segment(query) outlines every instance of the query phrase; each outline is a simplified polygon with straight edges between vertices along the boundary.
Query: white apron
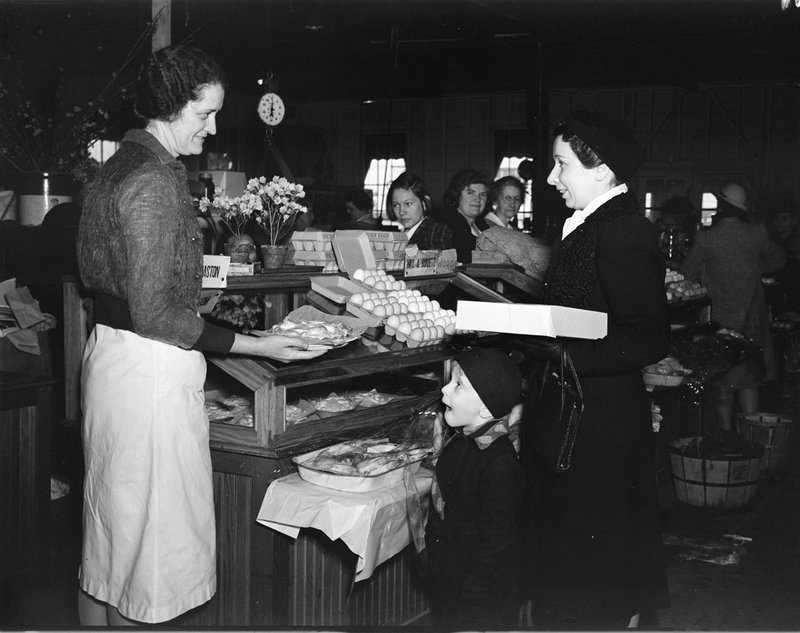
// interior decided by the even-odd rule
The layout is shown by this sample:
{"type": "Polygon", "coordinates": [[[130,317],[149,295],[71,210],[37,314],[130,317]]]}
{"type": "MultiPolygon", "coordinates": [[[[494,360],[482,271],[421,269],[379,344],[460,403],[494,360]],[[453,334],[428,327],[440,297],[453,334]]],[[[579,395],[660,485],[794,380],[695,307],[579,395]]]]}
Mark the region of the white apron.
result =
{"type": "Polygon", "coordinates": [[[117,608],[123,616],[140,622],[155,623],[167,621],[209,600],[216,590],[214,510],[208,422],[204,405],[205,357],[199,352],[184,349],[98,324],[92,332],[84,354],[82,376],[83,440],[85,467],[82,562],[79,575],[81,588],[92,596],[117,608]]]}

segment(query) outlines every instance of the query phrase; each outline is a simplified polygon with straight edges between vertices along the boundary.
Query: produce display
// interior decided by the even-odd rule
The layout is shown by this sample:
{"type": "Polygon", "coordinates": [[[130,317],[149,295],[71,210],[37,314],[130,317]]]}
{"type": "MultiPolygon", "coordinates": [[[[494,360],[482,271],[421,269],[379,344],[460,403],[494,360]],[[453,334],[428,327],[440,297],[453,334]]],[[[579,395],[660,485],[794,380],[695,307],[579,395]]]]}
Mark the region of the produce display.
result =
{"type": "Polygon", "coordinates": [[[643,370],[643,377],[645,384],[656,386],[677,386],[681,384],[686,376],[692,373],[692,370],[684,368],[677,358],[667,356],[657,363],[646,366],[643,370]]]}
{"type": "Polygon", "coordinates": [[[343,323],[318,320],[294,320],[288,317],[270,330],[274,333],[302,338],[311,343],[335,347],[353,340],[354,334],[351,328],[343,323]]]}
{"type": "MultiPolygon", "coordinates": [[[[371,477],[383,474],[411,463],[420,461],[430,453],[431,448],[413,444],[402,444],[390,442],[387,438],[367,439],[349,441],[329,447],[311,456],[302,456],[294,459],[297,465],[311,470],[334,474],[362,477],[371,477]]],[[[300,473],[302,478],[303,473],[301,469],[300,473]]]]}
{"type": "Polygon", "coordinates": [[[378,406],[385,404],[392,400],[393,396],[386,394],[381,394],[374,389],[367,392],[363,391],[340,395],[336,393],[332,393],[323,398],[309,399],[317,412],[323,414],[335,414],[346,411],[350,411],[360,407],[364,408],[378,406]]]}
{"type": "Polygon", "coordinates": [[[429,299],[418,290],[406,288],[405,282],[397,279],[381,270],[366,270],[358,269],[353,274],[354,279],[363,283],[373,290],[351,295],[347,302],[348,310],[355,314],[362,313],[382,319],[386,333],[411,347],[436,344],[455,332],[455,311],[442,309],[438,301],[429,299]]]}
{"type": "Polygon", "coordinates": [[[665,276],[665,287],[667,300],[673,302],[707,295],[707,289],[698,283],[688,280],[681,274],[675,270],[667,269],[665,276]]]}
{"type": "Polygon", "coordinates": [[[209,421],[216,422],[221,422],[235,426],[243,426],[252,427],[254,423],[253,403],[250,399],[239,396],[232,396],[219,400],[215,400],[212,394],[211,398],[207,395],[205,406],[209,421]]]}

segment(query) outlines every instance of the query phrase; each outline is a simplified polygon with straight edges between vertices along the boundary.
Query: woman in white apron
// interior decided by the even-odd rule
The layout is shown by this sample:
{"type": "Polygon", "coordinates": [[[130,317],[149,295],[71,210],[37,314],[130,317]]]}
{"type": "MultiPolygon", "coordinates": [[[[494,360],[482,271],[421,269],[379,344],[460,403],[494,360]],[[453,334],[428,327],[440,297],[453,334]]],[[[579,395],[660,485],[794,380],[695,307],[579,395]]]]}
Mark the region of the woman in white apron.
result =
{"type": "Polygon", "coordinates": [[[82,379],[83,443],[86,472],[84,488],[83,545],[80,573],[79,611],[82,624],[100,626],[166,622],[209,600],[216,592],[215,531],[208,419],[204,409],[205,351],[263,356],[285,361],[319,356],[300,339],[281,336],[251,337],[211,325],[197,314],[202,276],[202,239],[188,188],[186,171],[176,156],[202,153],[204,138],[216,132],[216,115],[224,102],[225,76],[214,60],[193,47],[175,46],[156,52],[142,67],[137,85],[136,113],[147,123],[144,129],[132,129],[87,191],[79,233],[79,263],[83,284],[95,294],[95,325],[84,354],[82,379]]]}

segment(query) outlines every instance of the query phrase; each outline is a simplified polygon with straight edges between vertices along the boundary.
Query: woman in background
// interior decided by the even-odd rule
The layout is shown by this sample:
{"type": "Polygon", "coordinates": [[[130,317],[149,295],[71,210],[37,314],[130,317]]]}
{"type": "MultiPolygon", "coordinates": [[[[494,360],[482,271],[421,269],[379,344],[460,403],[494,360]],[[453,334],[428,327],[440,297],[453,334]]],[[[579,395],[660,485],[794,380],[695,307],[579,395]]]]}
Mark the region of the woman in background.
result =
{"type": "Polygon", "coordinates": [[[495,181],[493,185],[493,191],[495,202],[493,210],[488,211],[483,218],[488,225],[517,229],[517,215],[525,198],[525,187],[520,180],[512,176],[505,176],[495,181]]]}
{"type": "Polygon", "coordinates": [[[712,317],[715,323],[747,337],[762,350],[762,364],[742,363],[734,367],[714,383],[715,407],[720,428],[731,431],[734,405],[734,391],[738,392],[741,412],[746,414],[757,413],[760,384],[776,377],[776,368],[769,321],[767,313],[761,275],[778,270],[786,264],[785,251],[769,238],[765,225],[754,221],[748,211],[746,190],[738,184],[728,182],[717,195],[718,207],[710,229],[699,232],[686,258],[679,269],[684,276],[705,286],[712,303],[712,317]]]}
{"type": "Polygon", "coordinates": [[[471,169],[466,169],[458,172],[452,177],[444,194],[443,199],[446,208],[443,220],[451,229],[457,254],[458,261],[462,263],[471,263],[472,253],[476,246],[476,239],[488,226],[482,218],[486,208],[491,184],[488,178],[481,172],[471,169]]]}
{"type": "Polygon", "coordinates": [[[201,350],[267,357],[283,361],[318,357],[301,339],[282,336],[250,337],[212,325],[197,314],[202,278],[202,238],[189,190],[186,169],[177,156],[201,154],[206,137],[216,133],[216,116],[223,104],[226,82],[222,70],[205,52],[184,45],[156,51],[142,67],[137,83],[135,111],[145,122],[144,129],[131,129],[88,190],[79,229],[79,267],[83,282],[95,295],[95,324],[84,353],[82,372],[83,445],[85,464],[82,559],[79,575],[79,612],[82,625],[103,626],[166,622],[209,600],[216,591],[216,543],[208,419],[204,407],[205,358],[201,350]]]}
{"type": "Polygon", "coordinates": [[[405,171],[398,176],[391,184],[386,197],[387,215],[390,220],[398,222],[409,237],[409,244],[415,245],[421,250],[446,250],[454,247],[452,232],[448,226],[435,220],[428,215],[431,204],[431,199],[421,178],[413,172],[405,171]]]}

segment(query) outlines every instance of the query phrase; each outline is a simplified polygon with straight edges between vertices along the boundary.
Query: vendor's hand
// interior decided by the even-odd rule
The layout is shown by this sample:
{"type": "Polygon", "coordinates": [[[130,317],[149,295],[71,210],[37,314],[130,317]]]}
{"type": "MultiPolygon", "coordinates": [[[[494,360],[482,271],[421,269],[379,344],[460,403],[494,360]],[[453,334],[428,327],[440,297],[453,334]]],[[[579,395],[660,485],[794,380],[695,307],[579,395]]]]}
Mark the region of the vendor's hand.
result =
{"type": "Polygon", "coordinates": [[[526,336],[519,339],[522,348],[528,355],[545,360],[556,360],[560,359],[562,343],[555,338],[535,336],[526,336]]]}
{"type": "Polygon", "coordinates": [[[265,357],[284,362],[299,360],[312,359],[323,354],[328,350],[322,349],[308,350],[308,342],[298,337],[275,334],[268,334],[261,336],[253,336],[237,334],[231,349],[231,353],[265,357]]]}

